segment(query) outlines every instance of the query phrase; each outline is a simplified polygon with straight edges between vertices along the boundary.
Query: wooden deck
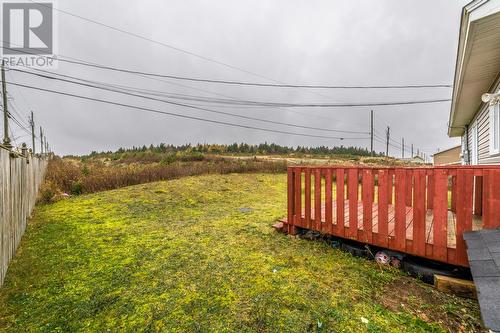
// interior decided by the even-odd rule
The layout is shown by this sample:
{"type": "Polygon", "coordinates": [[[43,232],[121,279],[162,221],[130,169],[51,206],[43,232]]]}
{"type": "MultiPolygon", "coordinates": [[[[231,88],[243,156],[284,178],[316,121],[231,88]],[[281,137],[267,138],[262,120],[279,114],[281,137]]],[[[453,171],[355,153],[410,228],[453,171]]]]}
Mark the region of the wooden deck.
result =
{"type": "Polygon", "coordinates": [[[400,167],[351,167],[339,166],[317,167],[295,167],[288,167],[287,190],[287,219],[283,221],[283,227],[286,232],[294,234],[300,229],[307,229],[319,231],[323,233],[446,263],[468,267],[469,265],[463,233],[470,231],[500,227],[500,166],[412,168],[400,167]]]}
{"type": "MultiPolygon", "coordinates": [[[[447,230],[448,240],[447,247],[452,248],[456,248],[456,230],[457,218],[454,212],[448,210],[447,230]]],[[[321,209],[321,224],[318,229],[316,226],[315,210],[311,209],[310,225],[310,229],[317,229],[320,231],[328,230],[326,219],[326,206],[323,202],[321,209]]],[[[425,241],[429,244],[433,244],[433,210],[428,209],[426,213],[426,232],[425,241]]],[[[406,206],[406,240],[413,240],[413,208],[406,206]]],[[[392,238],[395,237],[395,206],[389,203],[388,208],[388,236],[392,238]]],[[[378,233],[378,203],[372,203],[372,232],[378,233]]],[[[358,230],[362,231],[364,222],[363,211],[363,202],[358,200],[358,207],[357,220],[358,230]]],[[[349,200],[345,200],[344,205],[344,225],[347,229],[350,225],[349,212],[349,200]]],[[[473,216],[473,230],[482,230],[482,220],[481,216],[473,216]]],[[[337,201],[332,201],[332,217],[333,225],[336,226],[337,216],[337,201]]],[[[302,218],[304,223],[307,221],[305,213],[305,208],[302,211],[302,218]]]]}

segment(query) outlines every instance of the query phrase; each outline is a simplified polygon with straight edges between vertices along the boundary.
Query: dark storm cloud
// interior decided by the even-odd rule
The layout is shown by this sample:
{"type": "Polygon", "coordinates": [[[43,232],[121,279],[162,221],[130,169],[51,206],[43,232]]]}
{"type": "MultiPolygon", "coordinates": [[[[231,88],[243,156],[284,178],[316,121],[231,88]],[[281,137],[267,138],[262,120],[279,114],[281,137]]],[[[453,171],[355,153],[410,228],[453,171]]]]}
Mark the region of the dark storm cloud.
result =
{"type": "MultiPolygon", "coordinates": [[[[267,0],[251,1],[82,1],[59,1],[59,8],[118,27],[286,83],[362,85],[423,84],[452,84],[461,8],[465,3],[448,0],[440,1],[271,1],[267,0]]],[[[177,144],[204,142],[230,143],[237,142],[259,143],[264,141],[290,145],[368,145],[369,141],[349,140],[341,141],[312,138],[304,138],[204,123],[129,110],[117,107],[25,90],[21,92],[11,86],[11,93],[22,112],[35,111],[36,119],[45,127],[51,144],[59,154],[77,153],[162,142],[177,144]]],[[[59,13],[58,34],[60,54],[109,65],[145,71],[196,77],[251,81],[265,81],[259,78],[59,13]]],[[[451,97],[451,89],[365,90],[315,90],[225,86],[171,81],[165,82],[60,63],[57,72],[90,79],[171,92],[216,97],[210,93],[251,100],[298,102],[359,102],[413,100],[451,97]]],[[[390,126],[394,139],[398,141],[404,136],[406,141],[430,153],[456,144],[458,140],[446,138],[446,126],[450,102],[407,106],[374,107],[377,136],[384,136],[386,126],[390,126]]],[[[222,111],[310,126],[361,131],[369,131],[369,107],[330,109],[295,109],[291,112],[278,108],[253,110],[224,108],[222,111]]],[[[11,72],[9,76],[15,81],[184,114],[262,127],[315,134],[326,134],[227,117],[64,84],[46,81],[11,72]]],[[[376,150],[384,150],[384,145],[376,142],[376,150]]]]}

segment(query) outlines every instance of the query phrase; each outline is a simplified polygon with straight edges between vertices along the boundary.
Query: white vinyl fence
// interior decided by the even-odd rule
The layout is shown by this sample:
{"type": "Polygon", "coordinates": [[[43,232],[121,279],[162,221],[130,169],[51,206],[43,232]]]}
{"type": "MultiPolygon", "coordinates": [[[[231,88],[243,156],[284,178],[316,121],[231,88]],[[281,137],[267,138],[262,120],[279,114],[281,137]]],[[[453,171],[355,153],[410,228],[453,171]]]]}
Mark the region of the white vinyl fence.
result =
{"type": "Polygon", "coordinates": [[[43,179],[48,160],[48,157],[33,156],[23,157],[19,156],[15,157],[11,156],[10,151],[0,147],[0,286],[3,284],[9,263],[14,255],[26,228],[27,220],[30,215],[35,204],[38,189],[43,179]]]}

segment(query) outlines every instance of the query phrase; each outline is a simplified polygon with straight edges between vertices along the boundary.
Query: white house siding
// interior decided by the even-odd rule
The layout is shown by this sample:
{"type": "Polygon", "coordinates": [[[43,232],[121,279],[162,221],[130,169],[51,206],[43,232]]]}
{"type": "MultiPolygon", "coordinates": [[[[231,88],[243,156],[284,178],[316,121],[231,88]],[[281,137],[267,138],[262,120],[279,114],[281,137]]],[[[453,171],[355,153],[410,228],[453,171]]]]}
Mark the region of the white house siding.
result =
{"type": "MultiPolygon", "coordinates": [[[[478,149],[478,164],[500,164],[500,154],[490,156],[490,151],[489,147],[490,143],[490,127],[489,106],[484,103],[480,110],[475,116],[472,121],[469,125],[468,138],[468,148],[471,153],[470,155],[472,156],[472,141],[472,131],[470,130],[474,125],[477,121],[478,149]]],[[[463,136],[462,139],[466,139],[463,136]]]]}

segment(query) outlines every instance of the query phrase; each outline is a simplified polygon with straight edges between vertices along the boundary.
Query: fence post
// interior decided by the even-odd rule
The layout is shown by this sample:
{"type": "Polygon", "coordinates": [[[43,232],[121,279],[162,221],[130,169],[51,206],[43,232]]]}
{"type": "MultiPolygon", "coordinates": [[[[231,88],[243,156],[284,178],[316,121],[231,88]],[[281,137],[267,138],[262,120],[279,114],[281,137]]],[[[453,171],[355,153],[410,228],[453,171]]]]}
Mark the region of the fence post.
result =
{"type": "Polygon", "coordinates": [[[300,167],[296,167],[298,168],[295,168],[294,177],[294,198],[295,202],[294,209],[295,214],[294,215],[295,219],[294,219],[293,223],[295,227],[293,230],[293,234],[295,234],[297,226],[301,226],[302,224],[302,205],[301,207],[302,197],[301,181],[302,175],[302,170],[300,167]]]}
{"type": "Polygon", "coordinates": [[[463,233],[472,230],[472,219],[473,197],[473,169],[468,169],[466,170],[457,170],[456,183],[456,257],[457,263],[461,265],[468,265],[468,259],[465,242],[463,238],[463,233]]]}
{"type": "Polygon", "coordinates": [[[287,227],[287,231],[290,235],[295,233],[294,225],[293,227],[294,221],[295,210],[294,189],[294,171],[292,167],[288,167],[287,171],[288,175],[287,182],[287,194],[288,208],[287,227]]]}

